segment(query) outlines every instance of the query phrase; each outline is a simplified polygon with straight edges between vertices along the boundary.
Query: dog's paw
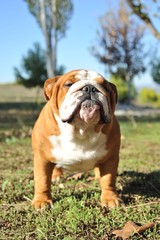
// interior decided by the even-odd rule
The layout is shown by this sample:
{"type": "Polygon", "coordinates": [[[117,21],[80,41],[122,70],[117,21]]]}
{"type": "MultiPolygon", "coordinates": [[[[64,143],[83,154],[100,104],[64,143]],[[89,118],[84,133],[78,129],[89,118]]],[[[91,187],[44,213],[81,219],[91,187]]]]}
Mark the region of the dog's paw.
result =
{"type": "Polygon", "coordinates": [[[104,191],[106,192],[102,192],[101,197],[101,205],[104,207],[108,207],[110,209],[120,206],[122,204],[122,200],[118,197],[117,193],[113,191],[104,191]]]}
{"type": "Polygon", "coordinates": [[[53,204],[52,199],[51,199],[44,197],[40,197],[42,198],[35,197],[32,202],[32,206],[37,210],[43,210],[48,207],[53,208],[53,204]]]}

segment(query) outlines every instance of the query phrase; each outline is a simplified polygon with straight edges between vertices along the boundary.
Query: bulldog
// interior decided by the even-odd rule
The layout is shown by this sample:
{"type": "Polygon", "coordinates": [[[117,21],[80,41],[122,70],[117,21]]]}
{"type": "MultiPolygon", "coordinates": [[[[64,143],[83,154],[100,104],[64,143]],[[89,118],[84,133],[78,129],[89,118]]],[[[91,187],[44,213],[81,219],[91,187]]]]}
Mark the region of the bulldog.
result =
{"type": "Polygon", "coordinates": [[[115,85],[107,81],[99,74],[93,71],[83,70],[75,70],[60,76],[55,77],[47,80],[44,85],[44,92],[47,102],[41,112],[38,119],[35,124],[32,135],[32,143],[34,154],[34,171],[35,193],[32,204],[36,209],[40,209],[47,205],[53,206],[51,194],[51,182],[64,171],[71,172],[84,172],[95,168],[95,176],[99,179],[101,188],[101,204],[110,208],[119,206],[120,200],[117,194],[115,185],[116,181],[116,177],[119,159],[120,137],[120,130],[118,122],[114,114],[118,96],[115,85]]]}

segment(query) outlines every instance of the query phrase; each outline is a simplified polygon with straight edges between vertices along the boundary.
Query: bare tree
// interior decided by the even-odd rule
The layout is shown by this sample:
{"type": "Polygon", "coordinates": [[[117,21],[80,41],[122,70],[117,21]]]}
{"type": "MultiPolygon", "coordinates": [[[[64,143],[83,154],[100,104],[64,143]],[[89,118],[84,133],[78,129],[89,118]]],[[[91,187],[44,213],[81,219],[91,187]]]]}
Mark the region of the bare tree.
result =
{"type": "Polygon", "coordinates": [[[46,57],[47,73],[48,77],[52,77],[56,74],[57,64],[57,44],[60,39],[65,36],[66,31],[68,26],[68,22],[72,14],[73,10],[73,5],[71,0],[25,0],[27,3],[30,11],[36,18],[43,32],[45,40],[46,50],[46,57]]]}
{"type": "Polygon", "coordinates": [[[98,33],[98,44],[92,47],[92,53],[101,63],[105,64],[108,69],[109,73],[115,76],[120,76],[123,80],[127,82],[128,86],[128,101],[130,102],[131,95],[130,93],[132,81],[135,76],[139,73],[145,71],[144,61],[143,42],[142,42],[144,34],[144,28],[135,22],[131,16],[129,11],[124,4],[121,3],[119,10],[112,10],[108,12],[100,18],[100,30],[98,33]]]}
{"type": "MultiPolygon", "coordinates": [[[[153,21],[153,17],[159,17],[158,14],[160,6],[160,4],[158,7],[158,1],[154,0],[152,0],[153,5],[154,4],[157,4],[157,12],[155,12],[153,16],[150,16],[150,10],[151,6],[150,6],[148,1],[144,1],[140,0],[139,1],[133,0],[126,0],[129,5],[131,8],[134,14],[135,14],[143,21],[144,21],[147,26],[155,37],[159,40],[160,40],[160,28],[158,30],[153,21]]],[[[158,25],[160,26],[160,24],[158,25]]]]}

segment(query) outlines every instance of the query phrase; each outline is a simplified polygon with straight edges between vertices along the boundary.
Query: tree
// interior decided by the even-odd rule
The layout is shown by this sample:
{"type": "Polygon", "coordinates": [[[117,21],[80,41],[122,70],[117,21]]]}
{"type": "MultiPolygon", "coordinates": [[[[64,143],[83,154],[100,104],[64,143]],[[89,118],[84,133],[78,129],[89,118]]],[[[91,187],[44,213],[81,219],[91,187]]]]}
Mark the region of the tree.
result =
{"type": "MultiPolygon", "coordinates": [[[[39,43],[35,43],[33,49],[29,49],[26,55],[22,59],[21,67],[19,69],[15,67],[14,70],[16,81],[18,83],[30,88],[31,87],[39,86],[43,88],[44,82],[47,78],[47,75],[46,62],[44,50],[41,48],[39,43]]],[[[60,75],[64,74],[65,68],[62,64],[61,67],[60,65],[56,70],[56,75],[60,75]]]]}
{"type": "Polygon", "coordinates": [[[144,34],[144,28],[135,22],[133,18],[131,17],[128,9],[125,5],[121,3],[118,11],[110,11],[100,18],[100,30],[98,33],[98,47],[93,45],[92,49],[92,53],[101,63],[105,64],[110,74],[114,76],[118,76],[128,83],[128,102],[130,102],[131,96],[131,87],[133,79],[136,75],[145,70],[144,61],[143,42],[142,42],[144,34]]]}
{"type": "Polygon", "coordinates": [[[47,74],[45,56],[44,51],[43,51],[38,43],[35,43],[34,45],[34,49],[29,49],[26,55],[26,56],[23,57],[22,60],[21,68],[19,69],[15,67],[14,70],[15,75],[16,79],[17,82],[26,86],[27,87],[43,86],[44,82],[47,78],[47,74]]]}
{"type": "Polygon", "coordinates": [[[30,11],[37,20],[39,25],[42,30],[45,39],[46,51],[45,50],[46,55],[47,71],[48,77],[52,77],[56,75],[57,63],[57,42],[63,37],[64,37],[68,26],[68,22],[72,14],[73,10],[73,5],[71,1],[72,0],[25,0],[27,3],[30,11]]]}
{"type": "Polygon", "coordinates": [[[157,58],[157,59],[152,62],[151,74],[152,74],[153,79],[156,83],[160,84],[160,59],[157,58]]]}
{"type": "MultiPolygon", "coordinates": [[[[157,28],[154,23],[152,18],[153,16],[150,16],[150,9],[151,7],[149,3],[148,6],[148,10],[147,7],[147,1],[138,0],[140,1],[134,0],[127,0],[128,5],[130,6],[134,14],[135,14],[143,21],[144,21],[147,26],[153,34],[159,41],[160,39],[160,29],[157,29],[157,28]]],[[[156,0],[152,0],[152,4],[153,3],[157,4],[157,13],[156,13],[154,13],[154,18],[155,17],[159,17],[158,14],[160,6],[158,6],[158,1],[156,0]]]]}

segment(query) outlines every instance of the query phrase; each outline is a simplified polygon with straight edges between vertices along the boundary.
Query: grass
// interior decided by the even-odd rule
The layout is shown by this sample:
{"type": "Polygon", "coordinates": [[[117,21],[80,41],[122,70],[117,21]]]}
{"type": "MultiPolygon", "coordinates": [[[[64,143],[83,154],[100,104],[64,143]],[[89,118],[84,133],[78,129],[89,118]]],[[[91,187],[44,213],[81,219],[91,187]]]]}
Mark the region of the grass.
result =
{"type": "Polygon", "coordinates": [[[1,228],[0,235],[0,239],[64,239],[68,240],[81,239],[114,239],[111,232],[115,229],[120,228],[129,220],[142,224],[153,221],[157,222],[155,229],[146,231],[142,236],[135,236],[130,239],[159,239],[159,232],[158,228],[160,219],[158,214],[160,210],[159,202],[160,190],[160,171],[159,126],[159,122],[149,123],[139,123],[135,130],[129,122],[121,122],[122,139],[121,156],[117,185],[119,193],[125,204],[120,208],[109,211],[100,206],[100,189],[97,181],[87,181],[87,173],[78,181],[73,180],[67,181],[63,180],[64,188],[62,189],[54,185],[52,187],[52,194],[54,198],[54,208],[41,213],[34,211],[30,205],[30,201],[33,197],[33,169],[31,143],[30,138],[9,137],[1,141],[0,156],[0,170],[1,174],[0,179],[1,186],[0,197],[0,222],[1,228]]]}
{"type": "Polygon", "coordinates": [[[133,127],[130,121],[120,121],[122,136],[122,141],[120,155],[121,159],[118,172],[117,183],[118,192],[124,203],[121,207],[110,211],[100,206],[100,187],[97,181],[88,179],[92,172],[83,175],[79,181],[61,179],[65,188],[61,188],[57,185],[52,185],[52,195],[54,199],[54,208],[42,212],[38,212],[33,209],[30,202],[33,197],[33,189],[34,185],[33,178],[33,154],[31,148],[30,129],[38,114],[40,106],[27,103],[27,107],[21,106],[17,102],[15,106],[16,113],[13,113],[13,107],[8,103],[4,108],[0,110],[1,121],[0,132],[0,240],[12,239],[13,240],[19,239],[30,240],[93,240],[105,240],[116,239],[112,234],[112,230],[122,228],[127,221],[130,220],[141,225],[152,221],[156,222],[154,229],[146,230],[142,235],[136,234],[129,239],[137,240],[145,239],[158,240],[160,233],[160,219],[159,215],[160,209],[160,203],[159,199],[160,195],[160,153],[159,142],[160,130],[158,121],[151,122],[147,121],[143,122],[137,122],[137,128],[133,127]]]}

